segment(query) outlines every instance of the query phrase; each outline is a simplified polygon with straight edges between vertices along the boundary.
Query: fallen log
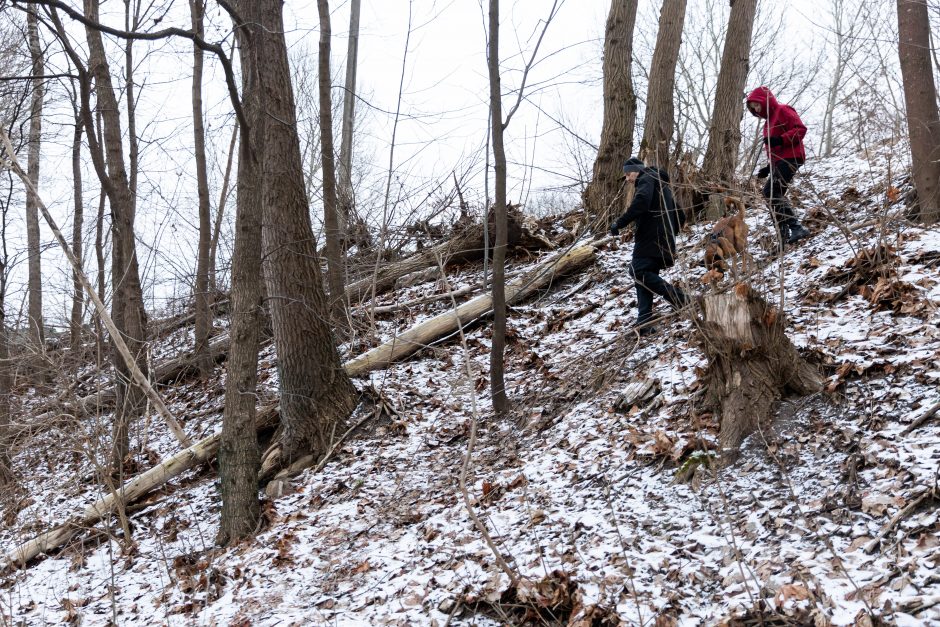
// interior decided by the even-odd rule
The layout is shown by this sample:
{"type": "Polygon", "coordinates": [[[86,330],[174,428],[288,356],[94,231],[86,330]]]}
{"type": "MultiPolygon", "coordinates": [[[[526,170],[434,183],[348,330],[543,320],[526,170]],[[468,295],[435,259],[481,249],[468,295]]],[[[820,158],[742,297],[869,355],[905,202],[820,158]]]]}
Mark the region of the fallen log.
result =
{"type": "MultiPolygon", "coordinates": [[[[7,553],[0,569],[24,565],[39,555],[57,548],[66,542],[78,531],[92,526],[119,507],[125,506],[190,468],[214,457],[218,450],[221,436],[219,432],[200,441],[131,480],[119,490],[100,499],[86,508],[82,514],[18,546],[7,553]]],[[[458,327],[470,323],[492,310],[491,296],[486,293],[453,310],[420,324],[393,340],[345,363],[344,368],[351,377],[360,376],[412,354],[429,343],[457,331],[458,327]]],[[[583,267],[593,260],[596,249],[596,244],[587,244],[564,253],[554,255],[506,286],[507,303],[517,302],[550,285],[553,280],[583,267]]],[[[256,421],[258,429],[276,427],[277,408],[273,404],[259,409],[256,421]]],[[[277,456],[275,446],[266,455],[260,476],[267,476],[273,473],[277,456]]]]}
{"type": "MultiPolygon", "coordinates": [[[[398,281],[410,275],[429,269],[436,270],[440,258],[445,264],[456,263],[479,259],[484,256],[484,240],[483,225],[473,224],[464,228],[448,240],[435,246],[425,249],[402,261],[383,265],[367,276],[348,285],[345,292],[347,301],[353,305],[393,289],[398,281]]],[[[537,225],[515,208],[508,212],[508,247],[523,247],[529,250],[549,249],[553,247],[552,243],[537,231],[537,225]]]]}
{"type": "MultiPolygon", "coordinates": [[[[432,342],[455,332],[461,327],[492,311],[492,295],[484,294],[458,307],[434,317],[408,330],[389,341],[348,362],[345,367],[351,376],[357,376],[388,365],[427,346],[432,342]]],[[[521,301],[536,291],[548,285],[555,279],[583,267],[593,260],[596,249],[594,244],[587,244],[566,252],[554,255],[529,272],[506,285],[506,302],[511,303],[521,301]]]]}
{"type": "Polygon", "coordinates": [[[814,367],[803,359],[786,335],[784,316],[745,284],[739,284],[731,292],[706,295],[703,302],[704,318],[700,326],[701,344],[708,359],[704,380],[706,384],[705,404],[720,417],[719,441],[725,463],[734,460],[742,440],[760,425],[771,423],[773,405],[786,391],[806,396],[823,390],[823,379],[814,367]]]}
{"type": "MultiPolygon", "coordinates": [[[[16,547],[5,555],[4,562],[0,567],[4,570],[18,565],[23,566],[33,558],[57,548],[66,542],[77,532],[92,526],[119,508],[130,503],[194,466],[210,459],[217,453],[222,438],[219,432],[196,443],[129,481],[120,489],[99,499],[87,507],[81,514],[50,530],[16,547]]],[[[278,414],[277,404],[271,404],[258,409],[255,426],[260,430],[276,426],[278,414]]]]}

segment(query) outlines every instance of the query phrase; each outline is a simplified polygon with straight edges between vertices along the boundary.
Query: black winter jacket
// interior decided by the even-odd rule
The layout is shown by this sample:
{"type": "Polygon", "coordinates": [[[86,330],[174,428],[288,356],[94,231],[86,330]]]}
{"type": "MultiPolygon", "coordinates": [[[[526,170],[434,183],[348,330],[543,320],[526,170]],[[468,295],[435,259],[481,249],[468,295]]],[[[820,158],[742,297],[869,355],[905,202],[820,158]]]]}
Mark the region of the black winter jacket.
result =
{"type": "Polygon", "coordinates": [[[616,220],[615,224],[618,229],[623,229],[632,222],[636,222],[633,258],[649,258],[661,261],[664,268],[672,266],[674,262],[675,246],[675,237],[685,221],[685,213],[677,209],[667,173],[657,168],[648,168],[636,179],[634,199],[626,212],[616,220]]]}

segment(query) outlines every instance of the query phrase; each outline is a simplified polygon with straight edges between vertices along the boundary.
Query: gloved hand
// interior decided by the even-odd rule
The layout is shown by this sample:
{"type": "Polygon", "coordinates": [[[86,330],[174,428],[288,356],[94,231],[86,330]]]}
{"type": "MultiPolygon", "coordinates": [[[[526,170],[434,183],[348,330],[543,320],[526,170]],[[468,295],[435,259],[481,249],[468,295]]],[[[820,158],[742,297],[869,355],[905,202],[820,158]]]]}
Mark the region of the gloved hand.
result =
{"type": "Polygon", "coordinates": [[[784,142],[782,137],[776,136],[772,136],[770,137],[764,137],[762,141],[765,145],[776,146],[782,146],[784,142]]]}
{"type": "Polygon", "coordinates": [[[769,176],[770,170],[770,165],[765,165],[757,171],[755,175],[757,179],[761,179],[765,178],[769,176]]]}
{"type": "Polygon", "coordinates": [[[613,224],[610,228],[610,234],[615,237],[619,236],[620,231],[619,227],[615,224],[613,224]]]}

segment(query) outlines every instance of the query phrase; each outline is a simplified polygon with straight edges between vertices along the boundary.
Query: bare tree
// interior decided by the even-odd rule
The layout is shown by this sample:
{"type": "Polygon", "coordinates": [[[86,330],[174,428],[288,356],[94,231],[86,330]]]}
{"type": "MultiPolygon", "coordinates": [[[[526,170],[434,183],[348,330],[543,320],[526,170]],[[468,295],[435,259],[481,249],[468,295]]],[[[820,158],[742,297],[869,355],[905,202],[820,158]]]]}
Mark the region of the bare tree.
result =
{"type": "Polygon", "coordinates": [[[641,143],[640,156],[651,165],[667,169],[669,162],[670,149],[675,123],[674,93],[675,75],[682,35],[687,0],[664,0],[659,21],[659,29],[651,65],[644,123],[644,135],[641,143]]]}
{"type": "Polygon", "coordinates": [[[213,224],[209,252],[209,289],[213,296],[219,291],[217,277],[217,253],[225,207],[228,199],[229,193],[230,178],[239,130],[237,122],[233,127],[232,134],[228,150],[218,203],[213,224]]]}
{"type": "Polygon", "coordinates": [[[929,50],[929,19],[926,0],[897,0],[898,16],[899,52],[908,120],[914,186],[916,191],[920,219],[926,224],[933,224],[940,220],[940,116],[937,104],[937,94],[929,50]]]}
{"type": "MultiPolygon", "coordinates": [[[[103,119],[101,145],[88,134],[93,162],[100,181],[107,193],[112,215],[112,316],[141,372],[146,375],[148,366],[146,358],[146,318],[139,275],[134,228],[134,197],[125,166],[120,116],[100,31],[86,24],[85,32],[89,50],[88,73],[94,78],[99,110],[103,119]]],[[[116,373],[116,388],[117,396],[112,443],[112,468],[118,472],[129,450],[128,428],[131,420],[140,415],[144,409],[145,394],[138,386],[131,384],[132,376],[123,358],[114,346],[112,360],[116,373]]],[[[95,24],[99,21],[99,0],[84,0],[84,16],[95,24]]],[[[87,76],[82,76],[86,84],[81,86],[85,121],[89,125],[90,113],[87,103],[89,87],[87,76]]],[[[59,36],[64,45],[69,46],[65,29],[58,23],[59,36]]],[[[69,54],[77,68],[81,63],[80,58],[72,49],[69,54]]]]}
{"type": "MultiPolygon", "coordinates": [[[[125,55],[124,79],[128,126],[128,182],[131,193],[132,212],[136,212],[139,163],[139,141],[136,127],[137,123],[136,108],[137,100],[134,76],[135,63],[133,52],[134,39],[127,38],[124,45],[125,55]]],[[[125,8],[125,31],[134,32],[138,29],[141,19],[141,0],[124,0],[125,8]]]]}
{"type": "Polygon", "coordinates": [[[361,9],[361,0],[350,0],[350,22],[346,66],[342,119],[338,192],[340,231],[342,237],[349,237],[348,231],[354,210],[352,179],[352,151],[355,114],[356,82],[358,59],[359,26],[361,9]]]}
{"type": "MultiPolygon", "coordinates": [[[[612,0],[606,24],[603,69],[603,93],[604,111],[600,145],[593,169],[593,176],[583,195],[583,202],[595,232],[605,232],[612,220],[611,205],[623,188],[622,161],[632,153],[636,112],[636,100],[632,79],[633,37],[638,4],[637,0],[612,0]]],[[[619,213],[619,207],[612,212],[619,213]]]]}
{"type": "MultiPolygon", "coordinates": [[[[84,124],[76,94],[72,102],[75,128],[74,129],[72,144],[73,205],[74,209],[72,235],[72,250],[78,260],[82,260],[82,239],[84,216],[81,152],[84,124]]],[[[78,272],[73,271],[73,282],[72,303],[70,319],[70,352],[77,357],[82,341],[82,324],[84,304],[83,288],[78,272]]],[[[79,362],[76,358],[76,368],[79,362]]]]}
{"type": "Polygon", "coordinates": [[[851,62],[864,40],[860,36],[860,23],[857,7],[846,0],[833,0],[831,4],[833,23],[831,33],[834,38],[832,60],[832,73],[826,98],[826,105],[823,120],[821,156],[828,157],[833,154],[835,119],[836,109],[846,81],[846,75],[851,71],[851,62]]]}
{"type": "Polygon", "coordinates": [[[704,158],[703,173],[707,179],[727,185],[731,182],[735,169],[741,138],[741,120],[743,108],[742,96],[748,71],[753,26],[757,7],[757,0],[736,0],[732,4],[718,77],[708,145],[704,158]]]}
{"type": "MultiPolygon", "coordinates": [[[[250,56],[250,61],[260,61],[264,64],[250,71],[258,71],[263,111],[270,117],[264,133],[263,179],[262,183],[264,275],[280,372],[281,461],[289,463],[307,455],[319,458],[329,449],[332,434],[356,405],[357,393],[341,364],[331,329],[328,303],[324,293],[316,245],[310,221],[296,121],[295,104],[283,27],[282,4],[279,0],[252,0],[259,5],[257,10],[262,28],[258,36],[253,30],[249,45],[263,47],[262,57],[250,56]]],[[[237,3],[244,8],[247,0],[237,3]]]]}
{"type": "Polygon", "coordinates": [[[345,271],[342,248],[340,240],[340,219],[338,214],[335,164],[333,140],[330,61],[331,39],[331,28],[328,0],[317,0],[320,29],[318,63],[319,93],[320,147],[323,177],[323,201],[330,307],[335,323],[341,323],[344,318],[344,275],[345,271]]]}
{"type": "MultiPolygon", "coordinates": [[[[499,0],[490,0],[488,13],[489,35],[487,54],[490,94],[490,123],[494,164],[494,185],[493,228],[495,232],[493,251],[492,299],[494,320],[490,359],[490,383],[493,408],[498,415],[504,415],[509,410],[504,381],[504,358],[506,335],[505,261],[508,237],[507,210],[507,165],[504,144],[504,133],[522,100],[529,72],[533,65],[546,31],[560,8],[559,0],[554,1],[547,17],[543,22],[541,30],[531,56],[525,66],[513,106],[503,120],[499,48],[499,0]]],[[[489,233],[489,219],[483,232],[489,233]]]]}
{"type": "Polygon", "coordinates": [[[508,401],[505,390],[504,371],[504,357],[506,333],[505,266],[507,240],[507,165],[504,144],[504,132],[501,85],[499,65],[499,0],[489,0],[489,27],[488,62],[490,93],[490,115],[492,146],[494,161],[494,193],[493,220],[495,235],[493,251],[492,299],[494,312],[493,333],[490,360],[490,383],[493,408],[499,416],[508,412],[508,401]]]}
{"type": "MultiPolygon", "coordinates": [[[[34,187],[39,189],[41,136],[44,93],[44,57],[38,29],[37,7],[31,7],[27,12],[27,23],[29,48],[32,65],[32,90],[30,108],[30,124],[28,142],[27,173],[34,187]]],[[[35,193],[27,192],[26,199],[26,214],[28,265],[28,303],[29,335],[32,346],[38,351],[42,352],[44,345],[44,335],[39,214],[35,193]]]]}
{"type": "Polygon", "coordinates": [[[219,454],[222,505],[218,544],[233,543],[254,533],[260,520],[260,502],[258,497],[257,480],[260,464],[260,453],[255,429],[258,350],[262,317],[262,199],[264,140],[267,118],[264,113],[259,71],[264,64],[259,2],[251,0],[236,1],[236,30],[242,69],[242,106],[249,124],[247,132],[242,132],[239,145],[235,237],[231,283],[231,344],[228,357],[224,414],[219,454]]]}
{"type": "Polygon", "coordinates": [[[14,477],[11,467],[9,451],[10,445],[10,436],[11,408],[10,397],[12,389],[12,363],[10,359],[9,337],[5,314],[6,295],[8,271],[7,239],[6,235],[7,225],[7,216],[12,199],[13,181],[8,176],[9,184],[6,191],[5,198],[0,198],[0,486],[5,486],[11,482],[14,477]]]}
{"type": "MultiPolygon", "coordinates": [[[[202,83],[204,59],[204,53],[198,45],[193,45],[192,107],[194,138],[194,154],[196,166],[199,226],[196,273],[194,284],[195,318],[194,338],[195,342],[194,355],[199,373],[204,377],[210,376],[215,368],[209,344],[210,335],[212,328],[211,296],[209,286],[210,247],[212,238],[208,178],[206,160],[205,135],[202,106],[202,83]]],[[[203,21],[205,9],[204,0],[189,0],[192,29],[197,36],[203,37],[204,32],[203,21]]]]}

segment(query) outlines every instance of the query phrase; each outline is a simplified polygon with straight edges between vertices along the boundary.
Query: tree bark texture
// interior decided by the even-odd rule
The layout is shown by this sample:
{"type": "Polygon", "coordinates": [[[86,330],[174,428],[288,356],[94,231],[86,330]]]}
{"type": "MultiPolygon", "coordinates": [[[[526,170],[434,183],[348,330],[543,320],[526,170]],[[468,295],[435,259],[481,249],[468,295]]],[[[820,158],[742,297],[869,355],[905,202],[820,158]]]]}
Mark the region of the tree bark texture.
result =
{"type": "MultiPolygon", "coordinates": [[[[146,319],[136,253],[134,226],[134,197],[125,166],[119,106],[115,95],[100,31],[86,26],[85,31],[89,49],[89,71],[95,81],[98,106],[103,122],[103,150],[107,166],[98,158],[94,158],[96,170],[108,195],[112,218],[112,317],[140,371],[147,376],[146,343],[146,319]]],[[[116,373],[116,388],[117,400],[114,422],[112,452],[112,465],[115,471],[119,469],[129,450],[128,430],[130,421],[142,413],[146,396],[139,387],[130,383],[132,376],[118,349],[114,346],[112,359],[116,373]]],[[[84,0],[85,16],[95,22],[99,21],[98,0],[84,0]]]]}
{"type": "Polygon", "coordinates": [[[784,316],[744,284],[739,284],[732,292],[708,295],[704,301],[704,320],[701,327],[702,345],[708,360],[705,378],[707,387],[706,404],[720,416],[719,441],[723,457],[732,462],[742,440],[760,426],[771,422],[773,405],[787,390],[803,396],[822,391],[823,380],[814,367],[803,360],[786,335],[784,316]]]}
{"type": "Polygon", "coordinates": [[[262,315],[262,201],[264,140],[268,119],[265,114],[259,72],[264,66],[260,4],[252,0],[241,0],[234,5],[243,22],[236,27],[242,71],[242,106],[249,123],[249,133],[241,135],[238,161],[235,242],[232,262],[231,295],[232,306],[229,356],[227,371],[223,424],[219,454],[222,504],[220,527],[217,542],[224,545],[236,542],[255,533],[261,518],[257,484],[261,453],[253,426],[256,418],[257,367],[262,315]]]}
{"type": "Polygon", "coordinates": [[[490,385],[493,408],[497,415],[504,415],[508,410],[508,401],[505,390],[504,371],[504,361],[506,325],[505,266],[507,243],[507,211],[506,207],[507,167],[503,138],[504,128],[502,117],[501,82],[499,71],[499,0],[489,0],[489,28],[488,61],[490,92],[490,110],[494,163],[494,203],[493,210],[495,230],[495,240],[493,250],[493,271],[492,298],[494,319],[490,359],[490,385]]]}
{"type": "MultiPolygon", "coordinates": [[[[27,24],[29,48],[32,64],[32,90],[30,98],[30,120],[28,140],[27,173],[35,189],[39,189],[41,136],[45,81],[43,52],[38,30],[37,6],[33,6],[27,12],[27,24]]],[[[26,201],[26,220],[28,263],[28,302],[29,336],[32,348],[40,353],[44,350],[44,335],[40,240],[39,223],[39,213],[35,194],[27,190],[26,201]]],[[[36,362],[40,370],[45,370],[40,364],[41,359],[36,362]]],[[[40,374],[41,380],[46,378],[40,374]]]]}
{"type": "Polygon", "coordinates": [[[282,426],[280,440],[286,464],[309,453],[318,458],[329,449],[331,435],[355,407],[357,392],[342,367],[331,330],[328,304],[324,292],[316,245],[309,217],[296,121],[296,112],[282,18],[282,3],[277,0],[256,0],[260,13],[261,33],[251,45],[261,45],[263,65],[259,69],[262,110],[270,117],[264,133],[263,181],[262,188],[264,277],[278,359],[282,426]]]}
{"type": "MultiPolygon", "coordinates": [[[[214,363],[209,345],[209,340],[212,328],[211,294],[209,288],[209,262],[212,224],[211,223],[202,102],[203,52],[199,46],[193,45],[192,107],[194,136],[194,154],[196,167],[199,229],[196,271],[194,285],[195,324],[194,331],[194,353],[201,376],[208,377],[213,373],[214,363]]],[[[192,29],[198,36],[203,37],[204,0],[189,0],[192,29]]]]}
{"type": "MultiPolygon", "coordinates": [[[[78,103],[74,103],[74,116],[75,126],[72,145],[73,203],[74,209],[71,244],[73,252],[78,260],[82,260],[84,217],[84,211],[81,154],[82,138],[84,130],[84,123],[80,113],[78,103]]],[[[84,294],[79,272],[72,271],[73,287],[70,321],[70,351],[76,360],[75,367],[78,368],[80,361],[78,357],[82,339],[82,326],[84,307],[84,294]]]]}
{"type": "Polygon", "coordinates": [[[702,170],[706,181],[728,187],[733,180],[741,139],[740,127],[743,110],[743,93],[749,67],[749,59],[757,0],[735,0],[731,5],[729,20],[717,83],[715,99],[707,147],[702,170]]]}
{"type": "Polygon", "coordinates": [[[328,0],[317,0],[320,30],[318,54],[318,79],[320,142],[321,151],[324,222],[328,271],[329,302],[334,324],[344,323],[344,278],[345,270],[344,257],[340,237],[340,220],[338,212],[335,160],[334,156],[330,61],[331,39],[331,26],[328,0]]]}
{"type": "Polygon", "coordinates": [[[926,224],[933,224],[940,221],[940,116],[938,112],[937,95],[930,55],[930,25],[926,0],[898,0],[899,55],[904,87],[911,152],[913,181],[916,192],[920,219],[926,224]]]}
{"type": "Polygon", "coordinates": [[[609,14],[606,22],[603,67],[603,96],[604,110],[600,145],[593,169],[593,177],[584,192],[583,199],[589,221],[595,233],[606,233],[613,219],[619,216],[622,204],[613,202],[623,191],[622,162],[632,154],[634,130],[636,119],[636,98],[632,81],[632,62],[633,42],[638,0],[612,0],[609,14]]]}
{"type": "Polygon", "coordinates": [[[657,39],[651,64],[644,122],[644,134],[640,149],[640,157],[646,161],[648,165],[670,170],[670,147],[675,126],[674,92],[676,69],[681,42],[687,0],[664,0],[661,11],[657,39]]]}

